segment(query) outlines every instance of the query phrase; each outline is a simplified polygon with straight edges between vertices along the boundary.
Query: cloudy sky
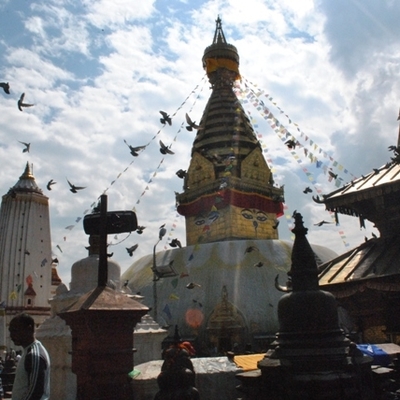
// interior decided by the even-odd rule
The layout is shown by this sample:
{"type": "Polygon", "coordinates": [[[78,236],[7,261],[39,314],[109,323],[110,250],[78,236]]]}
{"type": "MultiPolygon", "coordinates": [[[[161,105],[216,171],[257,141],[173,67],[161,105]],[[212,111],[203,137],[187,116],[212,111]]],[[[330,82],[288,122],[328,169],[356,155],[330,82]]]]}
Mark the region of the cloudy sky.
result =
{"type": "Polygon", "coordinates": [[[169,248],[168,241],[176,237],[185,242],[184,219],[176,214],[174,191],[182,192],[182,181],[174,174],[179,168],[188,169],[194,133],[185,129],[184,115],[187,111],[195,122],[200,120],[210,92],[201,61],[204,49],[212,43],[217,15],[221,16],[225,38],[239,50],[242,79],[237,91],[244,101],[252,93],[262,93],[258,98],[302,145],[291,152],[261,113],[249,102],[242,103],[252,118],[277,184],[285,185],[286,215],[282,217],[279,232],[282,239],[290,240],[291,214],[295,209],[303,214],[310,242],[327,246],[339,253],[356,246],[374,231],[371,225],[360,231],[357,218],[340,218],[340,225],[313,226],[321,220],[332,221],[331,216],[311,199],[311,195],[335,190],[337,186],[386,163],[391,157],[387,147],[397,142],[400,95],[400,2],[393,0],[283,0],[279,2],[263,0],[157,0],[100,0],[96,1],[48,0],[1,0],[0,5],[0,82],[10,82],[11,94],[0,93],[1,122],[0,137],[0,193],[4,194],[17,182],[27,162],[32,163],[37,183],[49,197],[53,252],[60,262],[59,273],[65,283],[69,283],[71,263],[86,256],[87,239],[81,220],[102,193],[107,191],[109,210],[135,210],[140,224],[147,227],[142,234],[109,236],[110,250],[124,272],[137,257],[150,253],[157,240],[159,226],[165,223],[168,233],[158,249],[169,248]],[[159,110],[164,110],[174,117],[172,126],[161,125],[159,110]],[[26,103],[36,104],[22,112],[17,109],[17,100],[24,91],[26,103]],[[132,157],[124,140],[133,146],[147,145],[137,158],[132,157]],[[159,139],[171,147],[175,154],[163,156],[159,151],[159,139]],[[70,193],[67,178],[72,184],[87,187],[76,194],[70,193]],[[140,245],[131,259],[124,249],[136,243],[140,245]],[[45,187],[50,178],[57,182],[50,193],[45,187]],[[328,167],[338,174],[338,180],[329,180],[328,167]],[[30,152],[22,152],[24,146],[18,141],[31,143],[30,152]],[[315,168],[315,156],[325,168],[315,168]],[[313,191],[310,195],[302,192],[308,185],[313,191]]]}

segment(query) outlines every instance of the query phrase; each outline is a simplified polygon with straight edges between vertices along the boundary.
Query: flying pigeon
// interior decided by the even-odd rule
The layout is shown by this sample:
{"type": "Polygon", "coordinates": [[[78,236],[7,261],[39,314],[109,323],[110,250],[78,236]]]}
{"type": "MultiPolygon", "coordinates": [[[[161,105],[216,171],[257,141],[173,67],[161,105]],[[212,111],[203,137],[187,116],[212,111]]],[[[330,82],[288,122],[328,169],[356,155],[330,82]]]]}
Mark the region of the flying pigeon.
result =
{"type": "Polygon", "coordinates": [[[31,151],[30,150],[30,143],[27,143],[19,141],[19,143],[23,144],[25,147],[22,151],[23,153],[31,151]]]}
{"type": "Polygon", "coordinates": [[[70,191],[73,193],[77,193],[78,190],[81,190],[87,188],[85,187],[79,187],[72,184],[68,181],[68,178],[67,181],[70,186],[70,191]]]}
{"type": "Polygon", "coordinates": [[[57,183],[52,179],[47,183],[47,186],[46,186],[49,191],[52,190],[51,186],[57,183]]]}
{"type": "Polygon", "coordinates": [[[171,154],[171,155],[175,153],[173,152],[172,152],[168,146],[166,146],[161,140],[159,141],[160,147],[160,152],[165,155],[167,154],[171,154]]]}
{"type": "Polygon", "coordinates": [[[160,111],[160,112],[162,116],[162,118],[160,118],[160,122],[165,125],[167,122],[170,126],[172,125],[172,121],[170,117],[166,112],[162,111],[160,111]]]}
{"type": "Polygon", "coordinates": [[[161,227],[160,225],[159,232],[159,240],[160,240],[164,237],[166,233],[165,225],[164,223],[161,227]]]}
{"type": "Polygon", "coordinates": [[[281,221],[277,220],[275,225],[272,226],[273,229],[277,229],[280,223],[280,222],[281,221]]]}
{"type": "Polygon", "coordinates": [[[182,179],[186,177],[187,173],[185,170],[179,169],[176,173],[177,176],[182,179]]]}
{"type": "Polygon", "coordinates": [[[196,125],[196,123],[192,121],[188,114],[186,112],[186,120],[188,124],[188,126],[186,126],[186,128],[188,131],[192,131],[194,129],[198,130],[202,129],[202,127],[198,125],[196,125]]]}
{"type": "Polygon", "coordinates": [[[140,154],[137,152],[143,150],[147,147],[145,146],[140,146],[134,147],[128,144],[124,138],[124,141],[129,148],[130,150],[130,154],[136,157],[140,154]]]}
{"type": "Polygon", "coordinates": [[[293,140],[289,140],[285,142],[285,145],[287,145],[287,147],[291,149],[295,149],[296,145],[296,142],[293,140]]]}
{"type": "Polygon", "coordinates": [[[138,226],[136,231],[138,234],[142,234],[144,229],[147,227],[144,226],[138,226]]]}
{"type": "Polygon", "coordinates": [[[6,94],[10,94],[10,86],[8,82],[0,82],[0,88],[1,86],[6,94]]]}
{"type": "Polygon", "coordinates": [[[169,244],[171,247],[177,247],[182,248],[181,242],[176,238],[174,240],[173,238],[169,244]]]}
{"type": "Polygon", "coordinates": [[[303,193],[308,194],[306,193],[311,193],[312,191],[313,190],[309,187],[306,187],[303,191],[303,193]]]}
{"type": "Polygon", "coordinates": [[[313,225],[315,226],[322,226],[324,224],[330,224],[333,222],[329,222],[322,220],[324,221],[321,221],[316,224],[313,225]]]}
{"type": "Polygon", "coordinates": [[[259,251],[260,250],[256,247],[254,246],[250,246],[245,249],[245,254],[248,253],[255,251],[259,251]]]}
{"type": "Polygon", "coordinates": [[[18,109],[21,111],[23,111],[23,107],[29,107],[34,106],[34,104],[30,104],[22,102],[24,101],[25,93],[22,93],[19,100],[18,101],[18,109]]]}
{"type": "Polygon", "coordinates": [[[136,244],[130,247],[131,248],[126,248],[127,251],[130,257],[132,257],[134,251],[138,248],[138,244],[136,244]]]}
{"type": "Polygon", "coordinates": [[[187,290],[188,289],[192,289],[196,287],[202,287],[200,286],[202,285],[198,284],[192,282],[186,285],[187,290]]]}
{"type": "Polygon", "coordinates": [[[338,175],[329,170],[328,173],[332,178],[337,179],[338,175]]]}

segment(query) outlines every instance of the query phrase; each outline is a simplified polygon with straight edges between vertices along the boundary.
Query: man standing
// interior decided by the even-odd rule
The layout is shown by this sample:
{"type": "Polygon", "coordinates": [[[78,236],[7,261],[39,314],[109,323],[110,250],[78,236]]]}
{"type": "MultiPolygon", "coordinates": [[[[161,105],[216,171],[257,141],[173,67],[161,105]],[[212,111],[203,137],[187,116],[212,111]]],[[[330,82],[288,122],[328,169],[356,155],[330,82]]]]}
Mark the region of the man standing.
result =
{"type": "Polygon", "coordinates": [[[11,321],[9,328],[10,336],[15,345],[22,346],[23,350],[22,355],[17,365],[16,373],[12,391],[12,400],[45,400],[49,399],[50,391],[50,361],[49,356],[45,348],[39,341],[35,339],[35,326],[34,319],[26,313],[16,315],[11,321]]]}

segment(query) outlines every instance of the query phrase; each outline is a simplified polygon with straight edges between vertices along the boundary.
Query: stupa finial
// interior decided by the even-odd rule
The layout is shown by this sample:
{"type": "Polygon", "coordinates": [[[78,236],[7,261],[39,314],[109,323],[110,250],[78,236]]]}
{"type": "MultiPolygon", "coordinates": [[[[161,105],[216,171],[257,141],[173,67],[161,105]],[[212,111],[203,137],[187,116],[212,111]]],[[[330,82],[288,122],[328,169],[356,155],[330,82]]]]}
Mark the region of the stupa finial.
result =
{"type": "Polygon", "coordinates": [[[292,250],[292,263],[291,270],[287,273],[290,276],[293,290],[316,290],[319,288],[318,277],[318,271],[314,253],[306,237],[308,229],[304,227],[302,214],[294,212],[295,226],[292,231],[295,235],[295,239],[292,250]]]}
{"type": "Polygon", "coordinates": [[[222,43],[227,44],[222,28],[222,21],[220,17],[218,16],[216,21],[216,30],[214,36],[213,44],[222,43]]]}

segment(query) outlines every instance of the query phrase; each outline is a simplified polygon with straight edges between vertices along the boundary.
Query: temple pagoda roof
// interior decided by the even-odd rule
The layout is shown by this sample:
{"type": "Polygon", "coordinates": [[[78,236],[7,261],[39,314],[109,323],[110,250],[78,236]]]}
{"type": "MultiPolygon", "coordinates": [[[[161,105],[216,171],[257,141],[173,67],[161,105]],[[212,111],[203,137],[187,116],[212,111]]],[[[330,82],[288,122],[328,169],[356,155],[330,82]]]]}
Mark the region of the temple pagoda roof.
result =
{"type": "Polygon", "coordinates": [[[379,168],[375,169],[367,175],[355,179],[337,190],[332,192],[327,195],[323,195],[322,198],[313,198],[316,202],[325,204],[328,210],[358,216],[361,214],[359,207],[357,207],[357,203],[366,200],[371,200],[379,196],[399,191],[400,189],[400,163],[390,162],[379,168]]]}
{"type": "Polygon", "coordinates": [[[326,290],[332,291],[339,297],[346,297],[351,295],[366,288],[389,291],[400,290],[400,273],[399,264],[395,261],[400,260],[400,249],[398,245],[400,237],[397,235],[390,238],[375,238],[368,240],[357,247],[319,266],[319,284],[326,290]]]}

